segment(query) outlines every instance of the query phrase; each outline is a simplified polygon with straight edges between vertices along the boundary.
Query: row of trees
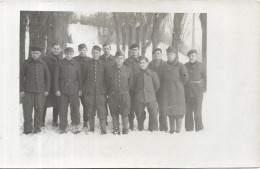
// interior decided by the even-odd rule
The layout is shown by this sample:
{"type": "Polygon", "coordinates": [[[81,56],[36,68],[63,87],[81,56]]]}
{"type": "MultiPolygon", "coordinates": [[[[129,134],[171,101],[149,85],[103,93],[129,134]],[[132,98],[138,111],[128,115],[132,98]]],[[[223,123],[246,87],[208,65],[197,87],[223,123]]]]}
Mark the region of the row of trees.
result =
{"type": "Polygon", "coordinates": [[[24,61],[25,57],[25,40],[26,30],[29,29],[29,50],[32,45],[42,46],[44,54],[49,51],[51,44],[55,42],[58,43],[65,45],[67,43],[71,42],[71,39],[68,32],[68,28],[69,24],[73,21],[73,12],[53,12],[33,11],[22,11],[20,14],[20,60],[21,64],[24,61]]]}
{"type": "MultiPolygon", "coordinates": [[[[167,13],[131,13],[127,12],[101,13],[94,13],[96,14],[86,16],[78,13],[68,12],[55,12],[33,11],[22,11],[20,17],[20,53],[21,62],[23,62],[25,55],[25,36],[26,28],[29,28],[30,45],[38,45],[44,48],[44,53],[48,52],[52,43],[56,42],[62,44],[64,48],[67,43],[71,43],[71,38],[68,31],[69,24],[74,23],[80,23],[84,25],[88,25],[95,26],[98,30],[98,38],[100,43],[115,43],[118,49],[122,50],[124,52],[129,45],[133,43],[139,43],[141,47],[141,54],[145,55],[147,47],[152,44],[153,49],[157,47],[161,42],[173,46],[179,51],[179,46],[184,44],[184,42],[191,31],[188,27],[188,14],[180,13],[171,14],[167,13]]],[[[205,66],[206,62],[207,28],[207,15],[202,12],[199,16],[201,22],[202,34],[202,60],[205,66]]]]}

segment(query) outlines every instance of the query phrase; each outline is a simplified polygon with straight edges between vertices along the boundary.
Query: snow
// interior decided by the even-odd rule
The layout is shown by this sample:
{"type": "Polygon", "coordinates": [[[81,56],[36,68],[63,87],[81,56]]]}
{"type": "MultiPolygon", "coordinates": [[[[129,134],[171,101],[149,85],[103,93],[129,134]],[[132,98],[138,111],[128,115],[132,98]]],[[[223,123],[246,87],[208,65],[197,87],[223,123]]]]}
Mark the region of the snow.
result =
{"type": "MultiPolygon", "coordinates": [[[[208,47],[208,51],[215,51],[210,53],[208,61],[208,92],[204,95],[203,108],[203,118],[205,129],[200,132],[185,132],[184,127],[184,120],[181,134],[170,134],[162,132],[137,131],[135,122],[135,131],[130,131],[128,135],[115,135],[111,134],[112,127],[110,115],[108,120],[109,124],[107,129],[108,135],[100,135],[99,125],[97,120],[95,133],[91,133],[84,129],[81,133],[75,135],[70,132],[66,134],[60,135],[56,128],[51,127],[52,115],[51,109],[48,109],[46,121],[47,121],[45,130],[41,134],[24,135],[22,134],[23,117],[22,106],[17,104],[18,102],[17,94],[19,89],[18,83],[17,68],[9,73],[10,77],[17,77],[16,82],[17,85],[8,92],[11,99],[6,99],[11,102],[5,106],[2,118],[4,123],[0,125],[2,129],[0,132],[0,161],[1,167],[112,167],[230,167],[259,166],[259,144],[260,140],[259,135],[260,131],[259,126],[259,95],[255,95],[259,88],[260,77],[253,72],[259,72],[259,57],[250,46],[240,45],[241,52],[246,52],[255,62],[249,59],[245,59],[237,56],[238,53],[231,47],[236,45],[238,40],[233,38],[234,33],[230,34],[226,29],[219,34],[217,38],[209,39],[209,44],[214,44],[208,47]],[[221,50],[217,51],[212,48],[223,48],[229,51],[221,50]],[[224,37],[234,41],[223,41],[224,37]],[[237,59],[235,64],[233,59],[235,55],[237,59]],[[222,42],[215,45],[215,41],[222,42]]],[[[89,50],[92,42],[88,42],[88,37],[91,37],[91,32],[89,36],[83,36],[76,41],[74,36],[75,44],[74,46],[77,50],[77,43],[87,42],[89,50]]],[[[255,39],[255,34],[249,34],[257,28],[251,27],[247,32],[249,36],[243,42],[255,39]]],[[[180,56],[180,60],[184,63],[188,59],[184,56],[180,56]]],[[[225,28],[238,28],[230,23],[225,28]]],[[[240,36],[245,29],[238,30],[237,36],[240,36]]],[[[237,19],[237,23],[241,22],[242,13],[237,19]]],[[[144,126],[147,130],[148,115],[144,126]]],[[[243,22],[249,21],[253,23],[248,17],[243,22]]],[[[210,32],[208,37],[215,37],[210,32]]],[[[9,62],[14,63],[11,56],[9,62]]],[[[82,106],[81,108],[81,123],[82,121],[82,106]]],[[[259,43],[254,41],[250,45],[259,43]]],[[[217,18],[212,18],[211,21],[219,19],[217,18]]],[[[222,31],[217,27],[217,31],[222,31]]],[[[89,39],[96,43],[92,38],[89,39]]]]}

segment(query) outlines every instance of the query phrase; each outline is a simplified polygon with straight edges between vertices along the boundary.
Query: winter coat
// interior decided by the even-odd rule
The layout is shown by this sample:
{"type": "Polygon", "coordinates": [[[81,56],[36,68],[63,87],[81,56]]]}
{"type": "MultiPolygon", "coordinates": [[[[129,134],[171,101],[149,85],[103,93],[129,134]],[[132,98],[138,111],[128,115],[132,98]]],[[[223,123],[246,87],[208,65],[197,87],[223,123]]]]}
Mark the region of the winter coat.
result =
{"type": "Polygon", "coordinates": [[[85,71],[83,81],[83,93],[86,94],[96,94],[107,95],[107,89],[105,80],[106,64],[102,61],[99,59],[100,60],[95,60],[93,59],[82,65],[86,68],[84,68],[85,71]]]}
{"type": "Polygon", "coordinates": [[[48,96],[46,98],[46,103],[44,103],[48,106],[46,107],[51,107],[56,103],[55,98],[56,100],[56,97],[54,89],[54,78],[55,68],[57,64],[57,62],[61,61],[62,59],[62,54],[56,55],[55,55],[51,52],[50,54],[43,58],[43,59],[46,63],[48,67],[50,74],[51,83],[50,88],[50,92],[48,96]]]}
{"type": "Polygon", "coordinates": [[[165,91],[164,89],[166,100],[166,115],[171,116],[184,115],[186,112],[185,96],[184,89],[184,85],[188,82],[189,78],[187,71],[184,65],[181,63],[176,59],[175,61],[171,62],[167,62],[168,66],[165,77],[165,91]]]}
{"type": "Polygon", "coordinates": [[[87,68],[82,65],[91,60],[92,60],[90,57],[86,56],[82,57],[84,56],[77,56],[73,58],[78,61],[80,66],[81,66],[81,76],[84,80],[86,70],[84,69],[87,68]]]}
{"type": "Polygon", "coordinates": [[[32,59],[34,58],[30,58],[23,62],[20,72],[20,91],[27,92],[38,93],[42,93],[46,91],[49,92],[50,90],[50,75],[47,64],[42,59],[36,60],[32,59]]]}
{"type": "Polygon", "coordinates": [[[58,91],[59,91],[63,94],[71,95],[78,94],[80,89],[81,91],[82,89],[82,84],[81,71],[79,63],[74,58],[70,60],[68,60],[64,58],[62,61],[58,62],[56,67],[55,69],[55,73],[54,77],[55,83],[54,81],[55,92],[58,91]]]}
{"type": "Polygon", "coordinates": [[[206,72],[204,68],[203,67],[202,63],[201,63],[197,61],[195,63],[191,63],[189,62],[185,64],[185,66],[189,75],[190,78],[188,83],[185,86],[185,94],[186,98],[200,96],[205,92],[206,92],[206,72]]]}
{"type": "Polygon", "coordinates": [[[158,77],[155,71],[151,70],[148,68],[145,70],[141,70],[137,73],[134,76],[134,83],[133,87],[134,95],[134,102],[148,103],[155,102],[156,102],[156,98],[155,94],[158,90],[160,86],[160,82],[158,77]]]}

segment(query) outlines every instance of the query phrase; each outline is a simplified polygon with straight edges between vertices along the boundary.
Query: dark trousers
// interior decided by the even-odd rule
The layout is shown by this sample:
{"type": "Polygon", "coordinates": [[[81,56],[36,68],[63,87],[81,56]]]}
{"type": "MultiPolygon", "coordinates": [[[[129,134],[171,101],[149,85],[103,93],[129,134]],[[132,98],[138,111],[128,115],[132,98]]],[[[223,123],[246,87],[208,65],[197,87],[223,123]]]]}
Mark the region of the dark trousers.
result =
{"type": "Polygon", "coordinates": [[[83,94],[80,98],[83,109],[83,119],[84,123],[87,123],[88,122],[87,109],[85,105],[84,99],[84,95],[83,94]]]}
{"type": "Polygon", "coordinates": [[[24,133],[28,133],[32,132],[33,127],[32,126],[33,119],[32,118],[33,108],[34,110],[34,126],[35,130],[40,130],[41,128],[42,122],[42,118],[44,107],[45,101],[45,97],[43,93],[32,93],[26,92],[24,97],[23,100],[23,106],[24,124],[24,133]]]}
{"type": "Polygon", "coordinates": [[[185,123],[185,127],[186,131],[193,131],[194,129],[194,122],[195,124],[195,130],[198,131],[203,129],[202,114],[202,107],[203,95],[202,95],[194,97],[186,98],[186,106],[185,123]]]}
{"type": "Polygon", "coordinates": [[[110,109],[110,113],[112,117],[113,129],[115,130],[119,130],[119,115],[121,115],[123,130],[123,131],[127,131],[128,129],[128,116],[130,112],[131,102],[130,96],[128,92],[126,92],[121,94],[119,93],[117,94],[113,93],[109,95],[108,100],[108,104],[110,109]]]}
{"type": "Polygon", "coordinates": [[[71,95],[61,94],[61,96],[59,98],[59,105],[60,113],[59,111],[60,123],[60,128],[61,130],[65,130],[68,124],[67,115],[68,117],[68,107],[70,103],[71,116],[72,124],[73,125],[79,125],[80,123],[80,117],[79,108],[80,104],[79,97],[77,94],[71,95]]]}
{"type": "Polygon", "coordinates": [[[169,116],[170,126],[170,132],[175,132],[179,133],[181,130],[182,125],[182,121],[183,115],[179,115],[181,116],[169,116]]]}
{"type": "Polygon", "coordinates": [[[158,109],[157,104],[156,102],[144,103],[139,102],[135,102],[134,106],[135,108],[135,112],[137,116],[138,126],[138,130],[142,131],[144,128],[144,121],[146,117],[144,109],[147,107],[149,115],[149,131],[157,131],[158,129],[158,109]]]}
{"type": "Polygon", "coordinates": [[[165,109],[163,106],[163,105],[158,104],[159,108],[159,127],[160,131],[168,131],[168,126],[167,117],[164,109],[165,109]]]}
{"type": "MultiPolygon", "coordinates": [[[[58,114],[59,116],[58,108],[59,110],[58,106],[59,108],[58,104],[58,100],[57,96],[53,96],[54,98],[52,99],[53,103],[52,105],[53,111],[53,118],[52,123],[57,123],[58,121],[58,114]]],[[[48,108],[47,101],[48,97],[47,96],[46,100],[43,113],[42,124],[45,124],[45,121],[47,109],[48,108]]]]}
{"type": "Polygon", "coordinates": [[[107,96],[105,95],[88,94],[84,94],[84,103],[87,108],[87,114],[89,122],[91,132],[92,131],[94,131],[95,124],[95,120],[96,112],[97,112],[98,117],[100,121],[101,130],[104,131],[106,130],[106,126],[107,110],[107,96]]]}

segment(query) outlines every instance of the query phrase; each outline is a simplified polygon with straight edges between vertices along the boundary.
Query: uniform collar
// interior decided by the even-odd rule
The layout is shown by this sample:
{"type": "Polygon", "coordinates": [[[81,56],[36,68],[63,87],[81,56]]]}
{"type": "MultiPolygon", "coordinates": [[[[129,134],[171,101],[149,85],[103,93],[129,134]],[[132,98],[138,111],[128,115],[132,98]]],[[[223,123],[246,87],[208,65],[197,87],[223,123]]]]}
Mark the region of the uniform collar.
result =
{"type": "Polygon", "coordinates": [[[179,63],[178,59],[176,58],[175,60],[170,62],[171,61],[168,61],[166,62],[170,65],[175,65],[179,63]]]}
{"type": "Polygon", "coordinates": [[[51,52],[50,58],[54,60],[62,60],[62,56],[61,53],[57,55],[55,55],[51,52]]]}
{"type": "Polygon", "coordinates": [[[138,56],[135,58],[131,56],[130,55],[129,61],[131,62],[135,62],[133,61],[139,62],[139,56],[138,56]]]}
{"type": "Polygon", "coordinates": [[[78,58],[85,60],[83,61],[88,61],[88,56],[87,55],[83,56],[78,55],[78,58]]]}
{"type": "Polygon", "coordinates": [[[29,60],[29,62],[39,63],[43,63],[43,61],[40,57],[38,60],[36,60],[31,57],[29,60]]]}
{"type": "Polygon", "coordinates": [[[115,65],[117,64],[114,64],[114,68],[117,70],[121,70],[121,72],[124,68],[124,65],[123,65],[119,68],[115,65]]]}
{"type": "Polygon", "coordinates": [[[150,63],[150,65],[158,65],[162,64],[163,60],[161,58],[158,62],[158,60],[152,60],[150,63]]]}
{"type": "Polygon", "coordinates": [[[69,63],[73,65],[75,64],[75,59],[73,58],[70,60],[65,59],[67,58],[62,59],[67,63],[69,63]]]}
{"type": "Polygon", "coordinates": [[[151,75],[152,72],[151,71],[148,67],[144,70],[142,68],[141,71],[149,75],[151,75]]]}
{"type": "Polygon", "coordinates": [[[95,63],[100,63],[101,59],[100,61],[100,57],[98,60],[95,60],[93,57],[92,59],[92,62],[95,63]]]}

